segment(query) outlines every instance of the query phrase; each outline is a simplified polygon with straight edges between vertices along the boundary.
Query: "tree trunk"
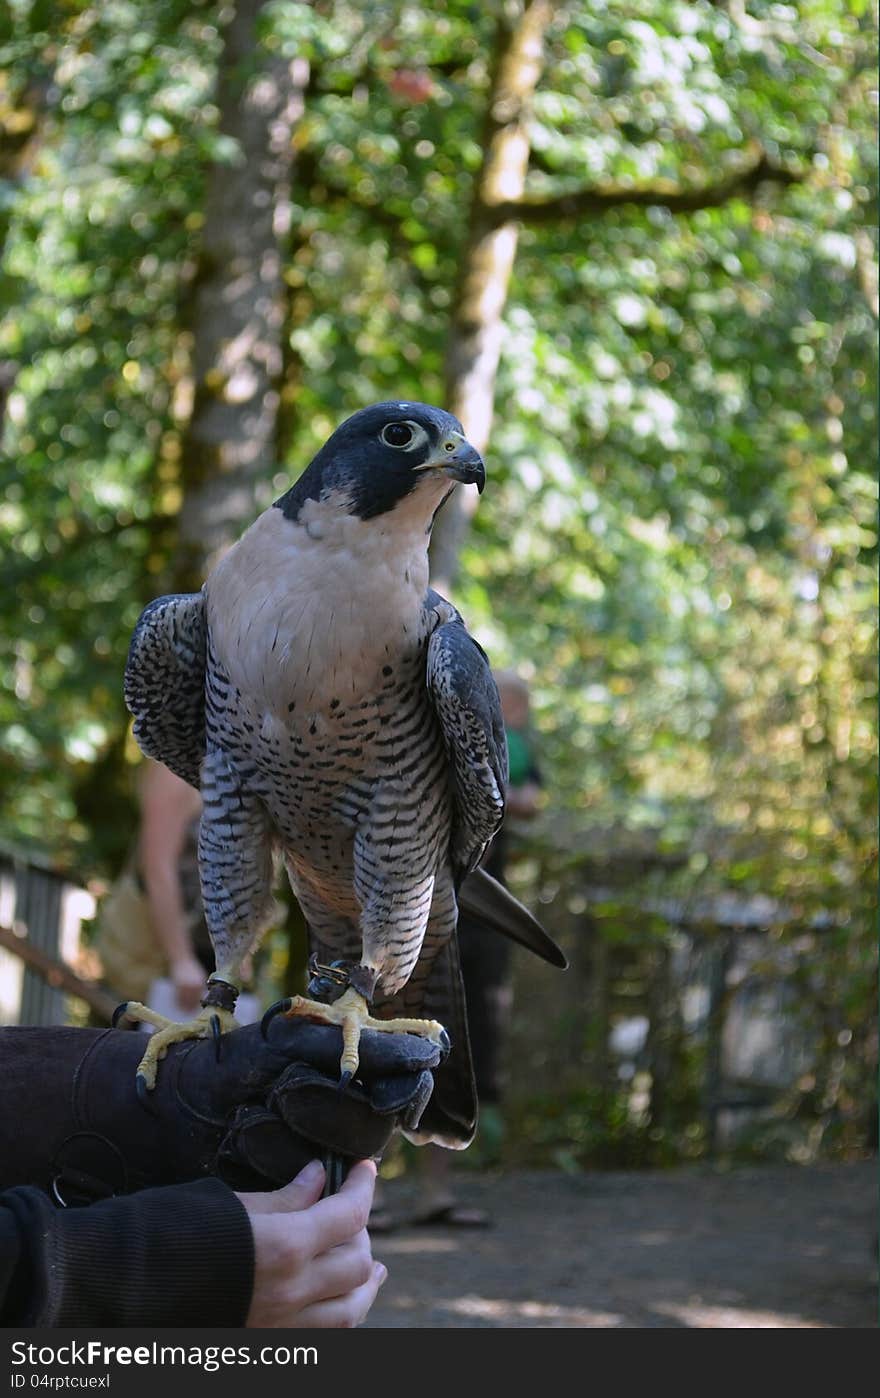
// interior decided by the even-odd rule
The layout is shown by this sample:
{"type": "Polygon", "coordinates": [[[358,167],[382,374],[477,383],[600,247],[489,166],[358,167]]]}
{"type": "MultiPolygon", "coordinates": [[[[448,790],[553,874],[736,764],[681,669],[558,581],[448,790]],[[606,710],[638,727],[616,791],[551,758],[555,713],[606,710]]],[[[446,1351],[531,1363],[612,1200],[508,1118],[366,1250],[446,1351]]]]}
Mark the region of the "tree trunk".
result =
{"type": "MultiPolygon", "coordinates": [[[[554,11],[550,0],[527,0],[515,19],[501,18],[483,143],[484,155],[471,206],[468,235],[455,305],[452,314],[446,366],[446,407],[461,420],[470,441],[482,453],[488,444],[492,420],[495,384],[503,331],[503,317],[517,245],[518,223],[513,219],[498,226],[491,213],[495,206],[522,198],[529,159],[528,108],[542,71],[544,35],[554,11]]],[[[431,547],[432,580],[445,592],[455,579],[460,548],[476,506],[476,487],[459,487],[437,520],[431,547]]]]}
{"type": "Polygon", "coordinates": [[[240,151],[233,165],[217,165],[209,178],[201,257],[193,294],[193,412],[182,445],[183,503],[180,514],[176,585],[197,589],[210,565],[254,514],[255,486],[270,479],[277,462],[276,440],[284,313],[281,244],[287,229],[294,129],[302,114],[309,69],[305,59],[285,60],[260,51],[256,25],[267,0],[239,0],[224,41],[217,91],[221,131],[235,140],[240,151]]]}
{"type": "MultiPolygon", "coordinates": [[[[40,150],[46,115],[50,109],[53,87],[49,56],[43,56],[38,62],[40,70],[12,100],[0,86],[0,183],[5,186],[3,199],[0,203],[0,258],[4,253],[15,206],[14,193],[31,173],[40,150]]],[[[3,432],[9,396],[12,392],[20,366],[15,360],[0,358],[0,438],[3,432]]],[[[16,304],[19,283],[22,298],[27,291],[22,281],[7,271],[4,303],[10,307],[16,304]]]]}

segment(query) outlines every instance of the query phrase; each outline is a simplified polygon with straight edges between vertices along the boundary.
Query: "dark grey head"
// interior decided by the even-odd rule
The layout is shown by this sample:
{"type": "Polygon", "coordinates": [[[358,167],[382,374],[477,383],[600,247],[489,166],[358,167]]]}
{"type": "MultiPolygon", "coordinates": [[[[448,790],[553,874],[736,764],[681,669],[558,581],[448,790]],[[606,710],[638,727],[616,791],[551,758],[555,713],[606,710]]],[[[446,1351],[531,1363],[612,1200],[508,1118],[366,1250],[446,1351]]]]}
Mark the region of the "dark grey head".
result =
{"type": "Polygon", "coordinates": [[[275,503],[294,522],[306,501],[323,499],[335,492],[346,501],[346,511],[366,520],[388,512],[421,487],[431,484],[431,514],[458,482],[475,483],[481,492],[486,481],[482,459],[464,436],[462,425],[452,414],[422,403],[397,400],[372,405],[351,416],[334,432],[292,488],[275,503]]]}

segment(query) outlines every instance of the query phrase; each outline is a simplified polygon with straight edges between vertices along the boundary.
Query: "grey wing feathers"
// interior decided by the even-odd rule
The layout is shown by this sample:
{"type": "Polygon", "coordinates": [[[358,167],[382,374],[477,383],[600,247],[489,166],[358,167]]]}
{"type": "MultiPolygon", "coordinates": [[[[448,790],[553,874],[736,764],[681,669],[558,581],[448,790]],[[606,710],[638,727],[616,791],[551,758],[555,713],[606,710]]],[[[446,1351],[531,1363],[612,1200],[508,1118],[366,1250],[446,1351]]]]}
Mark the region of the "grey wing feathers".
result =
{"type": "Polygon", "coordinates": [[[131,641],[124,679],[124,701],[134,717],[134,734],[143,752],[161,762],[194,787],[199,787],[201,763],[205,752],[205,682],[207,629],[203,593],[162,596],[148,605],[139,618],[131,641]]]}
{"type": "Polygon", "coordinates": [[[447,1057],[434,1071],[434,1089],[417,1128],[405,1130],[404,1135],[415,1144],[433,1143],[453,1149],[462,1149],[469,1144],[475,1134],[478,1108],[469,1037],[464,988],[460,967],[457,939],[452,938],[436,953],[425,983],[416,992],[412,980],[382,1008],[381,1016],[424,1016],[438,1019],[450,1034],[451,1048],[447,1057]]]}
{"type": "Polygon", "coordinates": [[[452,838],[452,860],[457,881],[476,866],[502,822],[508,771],[507,745],[498,692],[485,653],[467,631],[459,615],[447,604],[450,617],[435,629],[429,642],[427,661],[427,688],[439,720],[453,773],[454,815],[452,838]]]}

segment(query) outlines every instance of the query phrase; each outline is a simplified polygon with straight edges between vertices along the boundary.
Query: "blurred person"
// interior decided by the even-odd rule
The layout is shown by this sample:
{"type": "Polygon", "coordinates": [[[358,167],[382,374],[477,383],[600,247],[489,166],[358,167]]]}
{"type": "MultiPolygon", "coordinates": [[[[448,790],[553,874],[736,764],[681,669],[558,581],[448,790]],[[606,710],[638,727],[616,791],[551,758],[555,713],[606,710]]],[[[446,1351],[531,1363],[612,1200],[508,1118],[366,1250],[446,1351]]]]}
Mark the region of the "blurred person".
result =
{"type": "MultiPolygon", "coordinates": [[[[140,816],[136,858],[137,877],[147,900],[153,932],[167,963],[167,977],[154,982],[146,996],[153,1009],[171,1019],[189,1019],[198,1009],[209,976],[215,969],[215,959],[202,904],[198,856],[198,842],[202,800],[199,792],[161,763],[146,759],[139,786],[140,816]]],[[[254,1022],[260,1013],[256,996],[244,994],[239,998],[235,1016],[244,1024],[254,1022]]],[[[142,1031],[151,1032],[151,1025],[140,1025],[142,1031]]]]}
{"type": "Polygon", "coordinates": [[[386,1274],[373,1260],[366,1226],[374,1189],[375,1163],[396,1128],[415,1126],[430,1096],[440,1051],[426,1040],[403,1034],[364,1033],[358,1084],[341,1097],[338,1091],[339,1029],[303,1021],[275,1020],[265,1040],[255,1025],[225,1035],[218,1062],[212,1042],[193,1041],[169,1047],[165,1069],[146,1107],[134,1091],[134,1069],[141,1048],[135,1037],[122,1031],[64,1027],[0,1029],[0,1322],[5,1325],[184,1325],[343,1328],[362,1323],[386,1274]],[[345,1175],[338,1193],[321,1198],[329,1173],[334,1185],[345,1175]]]}
{"type": "Polygon", "coordinates": [[[149,759],[144,764],[139,785],[140,819],[137,846],[137,871],[150,908],[155,935],[167,959],[168,975],[182,1011],[195,1011],[204,992],[207,975],[214,969],[213,951],[201,903],[198,863],[198,834],[202,803],[200,793],[162,764],[149,759]]]}
{"type": "MultiPolygon", "coordinates": [[[[503,1084],[500,1058],[504,1032],[513,1005],[509,972],[511,947],[509,940],[486,928],[466,913],[461,913],[458,925],[459,948],[478,1100],[480,1105],[480,1130],[491,1145],[498,1145],[504,1130],[500,1110],[503,1084]]],[[[542,785],[530,729],[530,696],[527,682],[513,670],[495,673],[508,742],[509,769],[505,821],[483,860],[483,868],[506,885],[510,827],[508,821],[531,820],[537,813],[542,785]]],[[[486,1227],[492,1222],[487,1212],[457,1203],[451,1180],[452,1152],[428,1145],[420,1150],[418,1158],[420,1197],[413,1223],[457,1227],[486,1227]]],[[[393,1226],[385,1210],[377,1205],[377,1231],[393,1226]]]]}

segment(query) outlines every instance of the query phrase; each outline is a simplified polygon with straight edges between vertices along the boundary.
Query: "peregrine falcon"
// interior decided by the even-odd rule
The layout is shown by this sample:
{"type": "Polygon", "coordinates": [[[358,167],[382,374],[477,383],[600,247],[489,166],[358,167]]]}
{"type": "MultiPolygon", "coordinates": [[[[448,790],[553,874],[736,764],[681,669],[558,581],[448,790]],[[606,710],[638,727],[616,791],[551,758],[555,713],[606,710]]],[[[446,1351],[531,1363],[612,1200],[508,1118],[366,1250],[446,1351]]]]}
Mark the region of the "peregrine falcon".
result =
{"type": "MultiPolygon", "coordinates": [[[[157,1025],[140,1068],[142,1090],[153,1085],[159,1057],[174,1039],[230,1028],[243,960],[258,942],[271,916],[272,854],[279,848],[309,929],[315,999],[294,996],[279,1009],[337,1022],[343,1029],[342,1082],[356,1073],[361,1028],[422,1033],[452,1049],[435,1076],[435,1092],[414,1138],[461,1149],[474,1135],[476,1107],[456,938],[459,897],[503,819],[507,770],[506,740],[498,696],[485,653],[469,634],[457,610],[428,586],[428,543],[436,515],[459,481],[485,486],[484,464],[453,415],[422,403],[392,400],[359,411],[336,430],[293,486],[266,510],[218,563],[199,594],[161,597],[145,608],[132,639],[123,688],[140,748],[202,791],[199,857],[205,912],[217,960],[199,1016],[190,1025],[174,1026],[132,1001],[125,1013],[157,1025]]],[[[553,942],[513,897],[479,870],[475,895],[488,922],[559,966],[566,963],[553,942]]]]}

